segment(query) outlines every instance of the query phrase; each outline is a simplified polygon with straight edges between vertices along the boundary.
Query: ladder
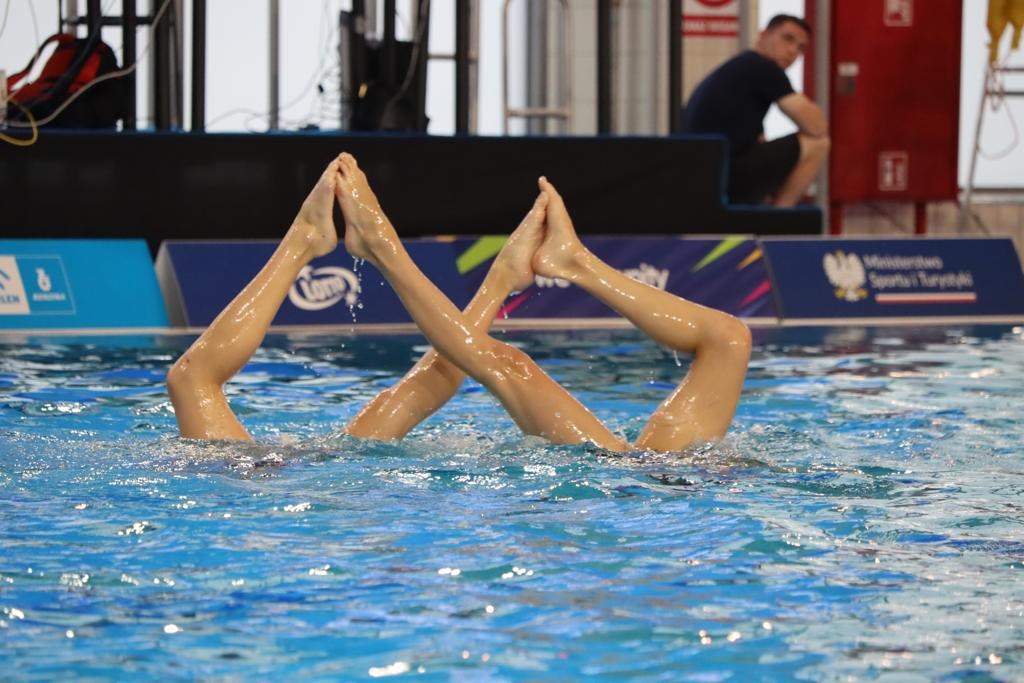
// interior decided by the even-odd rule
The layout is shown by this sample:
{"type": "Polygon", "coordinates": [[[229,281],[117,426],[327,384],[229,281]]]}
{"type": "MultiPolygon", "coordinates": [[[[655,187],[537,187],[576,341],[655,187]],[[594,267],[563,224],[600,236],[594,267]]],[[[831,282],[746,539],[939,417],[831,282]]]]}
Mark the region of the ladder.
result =
{"type": "Polygon", "coordinates": [[[965,231],[969,222],[974,191],[977,162],[980,150],[980,141],[985,111],[991,99],[997,101],[1003,99],[1017,97],[1024,97],[1024,89],[1016,90],[1008,90],[1001,87],[998,77],[1002,74],[1024,74],[1024,67],[999,65],[990,63],[986,65],[985,75],[980,106],[975,131],[969,174],[967,180],[960,214],[959,229],[965,231]]]}
{"type": "MultiPolygon", "coordinates": [[[[510,107],[509,62],[509,23],[510,11],[513,0],[505,0],[502,15],[502,42],[503,96],[503,133],[508,136],[510,123],[513,119],[520,118],[539,120],[554,119],[562,122],[564,134],[570,132],[573,116],[572,91],[571,85],[572,37],[570,18],[570,9],[568,0],[540,0],[539,5],[544,14],[543,29],[547,28],[547,19],[550,15],[550,4],[555,1],[559,8],[560,27],[561,40],[559,40],[561,50],[557,69],[556,102],[549,104],[548,99],[551,89],[546,87],[542,103],[535,106],[510,107]]],[[[547,63],[546,55],[540,55],[542,65],[547,63]]]]}

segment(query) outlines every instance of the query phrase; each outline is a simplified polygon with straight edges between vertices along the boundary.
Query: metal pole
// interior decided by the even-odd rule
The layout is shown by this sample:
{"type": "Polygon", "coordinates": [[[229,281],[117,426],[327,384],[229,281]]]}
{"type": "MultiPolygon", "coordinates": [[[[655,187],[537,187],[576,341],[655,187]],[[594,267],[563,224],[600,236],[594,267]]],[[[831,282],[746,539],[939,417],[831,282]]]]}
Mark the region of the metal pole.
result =
{"type": "Polygon", "coordinates": [[[669,129],[672,134],[683,132],[682,108],[682,0],[670,0],[669,15],[669,109],[669,129]]]}
{"type": "Polygon", "coordinates": [[[280,106],[279,73],[279,0],[270,0],[269,5],[269,113],[268,130],[276,130],[279,126],[279,110],[280,106]]]}
{"type": "Polygon", "coordinates": [[[751,41],[752,27],[756,22],[757,8],[754,3],[746,2],[740,2],[738,8],[738,40],[740,50],[746,50],[751,48],[751,41]]]}
{"type": "MultiPolygon", "coordinates": [[[[137,18],[137,5],[136,0],[122,0],[123,67],[128,68],[136,64],[137,54],[137,44],[136,35],[138,23],[137,18]]],[[[126,91],[127,109],[123,124],[124,130],[135,130],[137,126],[137,83],[136,72],[134,71],[124,80],[126,91]]]]}
{"type": "Polygon", "coordinates": [[[64,25],[60,27],[61,31],[65,31],[66,27],[71,27],[70,33],[71,32],[77,35],[78,5],[77,0],[65,0],[65,14],[64,25]]]}
{"type": "Polygon", "coordinates": [[[171,46],[170,17],[166,14],[159,23],[151,26],[152,45],[153,49],[151,99],[154,128],[158,130],[168,130],[171,125],[171,90],[170,74],[171,46]]]}
{"type": "Polygon", "coordinates": [[[456,24],[455,49],[455,126],[457,134],[469,134],[469,95],[470,73],[470,7],[469,0],[456,0],[455,15],[456,24]]]}
{"type": "Polygon", "coordinates": [[[417,63],[416,120],[416,130],[424,133],[427,129],[427,122],[425,110],[426,96],[426,82],[429,36],[430,10],[429,3],[420,2],[418,5],[416,25],[415,31],[422,37],[418,50],[417,63]]]}
{"type": "Polygon", "coordinates": [[[612,6],[611,0],[598,0],[597,17],[597,51],[598,73],[597,94],[598,134],[612,133],[612,64],[611,60],[612,42],[611,28],[612,6]]]}
{"type": "Polygon", "coordinates": [[[206,68],[205,64],[206,48],[206,0],[193,0],[192,19],[192,84],[191,107],[191,131],[196,132],[205,132],[205,82],[206,68]]]}
{"type": "MultiPolygon", "coordinates": [[[[526,46],[527,96],[526,107],[531,108],[548,107],[548,88],[547,77],[548,55],[548,34],[549,4],[546,0],[542,3],[526,2],[526,24],[528,28],[526,35],[526,46]]],[[[543,118],[529,118],[526,122],[528,135],[547,134],[547,120],[543,118]]]]}
{"type": "Polygon", "coordinates": [[[968,228],[974,191],[974,184],[982,129],[982,125],[985,112],[992,66],[986,63],[980,104],[976,124],[974,140],[970,163],[970,167],[960,214],[959,228],[962,233],[968,228]]]}
{"type": "Polygon", "coordinates": [[[384,26],[381,57],[381,75],[385,84],[392,87],[396,85],[397,58],[396,45],[396,5],[395,0],[384,0],[384,26]]]}
{"type": "MultiPolygon", "coordinates": [[[[831,11],[832,0],[816,0],[815,12],[814,39],[815,67],[815,99],[823,111],[827,121],[831,122],[831,103],[830,99],[831,85],[831,54],[830,45],[835,38],[831,31],[832,18],[831,11]]],[[[841,209],[836,212],[835,225],[832,224],[829,178],[829,163],[824,163],[817,179],[817,203],[823,214],[823,231],[840,234],[842,229],[842,214],[841,209]]]]}
{"type": "Polygon", "coordinates": [[[102,21],[102,11],[101,0],[88,0],[87,5],[88,32],[91,36],[93,32],[101,29],[102,21]]]}

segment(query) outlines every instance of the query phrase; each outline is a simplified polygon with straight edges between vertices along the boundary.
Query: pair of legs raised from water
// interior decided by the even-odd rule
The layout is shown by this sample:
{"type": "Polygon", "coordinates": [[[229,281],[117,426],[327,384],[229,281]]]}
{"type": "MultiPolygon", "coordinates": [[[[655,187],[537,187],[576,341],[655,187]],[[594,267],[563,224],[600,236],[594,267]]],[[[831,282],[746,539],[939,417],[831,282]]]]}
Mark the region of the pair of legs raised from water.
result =
{"type": "Polygon", "coordinates": [[[750,333],[744,324],[735,318],[630,279],[589,252],[578,239],[561,197],[543,177],[535,203],[494,261],[481,288],[461,313],[411,260],[352,155],[343,154],[329,164],[270,260],[172,367],[166,380],[182,436],[189,438],[251,440],[227,404],[222,387],[254,354],[300,270],[313,258],[333,251],[338,241],[332,217],[333,202],[338,200],[345,220],[345,247],[352,256],[368,260],[386,277],[433,348],[396,385],[373,398],[344,429],[353,436],[387,440],[397,440],[449,400],[468,374],[493,393],[524,432],[560,443],[591,443],[610,450],[648,449],[670,451],[721,438],[728,429],[740,395],[750,352],[750,333]],[[488,335],[490,326],[507,294],[528,287],[536,274],[568,280],[607,304],[660,344],[696,356],[678,387],[661,403],[632,447],[615,435],[525,353],[488,335]]]}

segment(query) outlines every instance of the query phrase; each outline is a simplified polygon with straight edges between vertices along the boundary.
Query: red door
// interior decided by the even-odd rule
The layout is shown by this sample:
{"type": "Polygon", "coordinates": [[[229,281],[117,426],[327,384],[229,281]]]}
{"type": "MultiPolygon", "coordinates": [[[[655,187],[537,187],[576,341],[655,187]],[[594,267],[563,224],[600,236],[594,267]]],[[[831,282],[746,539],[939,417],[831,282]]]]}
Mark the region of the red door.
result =
{"type": "Polygon", "coordinates": [[[962,0],[833,0],[832,11],[830,132],[833,141],[830,162],[830,197],[833,204],[885,199],[921,202],[958,198],[957,159],[958,153],[962,0]]]}

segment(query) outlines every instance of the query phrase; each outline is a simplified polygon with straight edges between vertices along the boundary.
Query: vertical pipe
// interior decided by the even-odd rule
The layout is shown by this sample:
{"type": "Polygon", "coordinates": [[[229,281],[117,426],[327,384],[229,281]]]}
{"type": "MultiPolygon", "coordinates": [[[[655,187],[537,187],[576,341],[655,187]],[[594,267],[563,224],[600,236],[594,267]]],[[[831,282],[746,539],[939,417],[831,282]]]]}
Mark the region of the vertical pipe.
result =
{"type": "MultiPolygon", "coordinates": [[[[833,32],[832,11],[833,0],[807,0],[808,3],[815,2],[814,13],[814,79],[815,86],[814,91],[815,99],[822,109],[831,129],[831,80],[832,66],[831,45],[837,37],[833,32]]],[[[817,203],[823,214],[823,230],[830,231],[834,234],[840,234],[842,227],[842,219],[841,208],[836,213],[835,224],[832,223],[829,177],[831,158],[822,167],[817,179],[817,203]]]]}
{"type": "Polygon", "coordinates": [[[597,94],[598,134],[610,134],[612,130],[612,64],[611,59],[612,43],[611,28],[612,6],[611,0],[598,0],[597,17],[597,64],[597,94]]]}
{"type": "MultiPolygon", "coordinates": [[[[752,28],[757,22],[757,7],[756,3],[750,2],[738,2],[738,46],[741,51],[752,48],[751,41],[752,28]]],[[[805,12],[805,20],[812,21],[809,14],[805,12]]]]}
{"type": "Polygon", "coordinates": [[[192,19],[192,84],[191,107],[191,131],[196,132],[205,132],[205,86],[206,66],[205,62],[206,52],[206,0],[193,0],[192,19]]]}
{"type": "Polygon", "coordinates": [[[173,20],[172,30],[173,60],[171,64],[172,68],[174,92],[173,115],[173,128],[184,129],[184,59],[183,55],[184,47],[184,28],[183,24],[185,0],[173,0],[171,19],[173,20]]]}
{"type": "Polygon", "coordinates": [[[397,60],[396,39],[396,0],[384,0],[384,21],[383,40],[381,44],[381,76],[384,83],[392,89],[396,85],[397,60]]]}
{"type": "Polygon", "coordinates": [[[973,142],[969,171],[962,201],[959,225],[960,232],[966,232],[971,214],[977,163],[980,146],[980,138],[983,120],[992,77],[991,65],[986,64],[981,97],[973,142]]]}
{"type": "Polygon", "coordinates": [[[359,125],[358,114],[363,109],[360,102],[362,86],[366,81],[366,9],[364,0],[352,0],[352,7],[349,25],[349,56],[350,72],[347,92],[343,91],[348,98],[349,104],[347,120],[342,120],[342,129],[353,130],[359,125]]]}
{"type": "Polygon", "coordinates": [[[77,35],[77,21],[79,16],[78,11],[78,4],[77,0],[65,0],[65,15],[64,24],[59,28],[62,32],[66,31],[77,35]]]}
{"type": "Polygon", "coordinates": [[[455,119],[456,134],[467,134],[469,130],[469,73],[470,61],[469,57],[470,37],[470,11],[469,0],[456,0],[455,13],[456,31],[455,50],[455,119]]]}
{"type": "Polygon", "coordinates": [[[269,113],[268,130],[276,130],[279,126],[280,103],[279,80],[279,0],[270,0],[269,5],[269,113]]]}
{"type": "Polygon", "coordinates": [[[915,202],[915,235],[927,235],[927,202],[915,202]]]}
{"type": "Polygon", "coordinates": [[[425,110],[426,96],[426,82],[430,25],[430,3],[419,1],[417,5],[417,18],[415,28],[416,34],[422,37],[418,48],[418,55],[413,58],[417,60],[416,88],[416,130],[424,133],[427,129],[427,122],[425,110]]]}
{"type": "Polygon", "coordinates": [[[88,32],[90,34],[101,29],[102,23],[102,11],[101,0],[87,0],[87,18],[89,27],[88,32]]]}
{"type": "MultiPolygon", "coordinates": [[[[531,108],[539,108],[548,106],[548,81],[547,77],[548,57],[548,21],[550,16],[548,0],[541,2],[526,2],[526,9],[526,107],[531,108]]],[[[526,121],[527,133],[531,135],[546,134],[548,128],[546,119],[530,117],[526,121]]]]}
{"type": "Polygon", "coordinates": [[[669,78],[669,129],[672,134],[683,132],[682,107],[682,0],[670,0],[669,7],[669,66],[668,70],[669,78]]]}
{"type": "MultiPolygon", "coordinates": [[[[137,56],[137,40],[136,34],[138,25],[137,16],[137,0],[122,0],[123,68],[128,68],[136,64],[137,56]]],[[[137,81],[136,72],[134,71],[124,79],[127,104],[127,108],[123,123],[124,130],[135,130],[137,126],[137,81]]]]}
{"type": "Polygon", "coordinates": [[[151,106],[154,128],[158,130],[166,130],[170,128],[171,111],[170,82],[170,50],[171,36],[169,28],[171,24],[169,15],[165,14],[159,23],[151,26],[151,37],[153,49],[151,89],[151,106]]]}

